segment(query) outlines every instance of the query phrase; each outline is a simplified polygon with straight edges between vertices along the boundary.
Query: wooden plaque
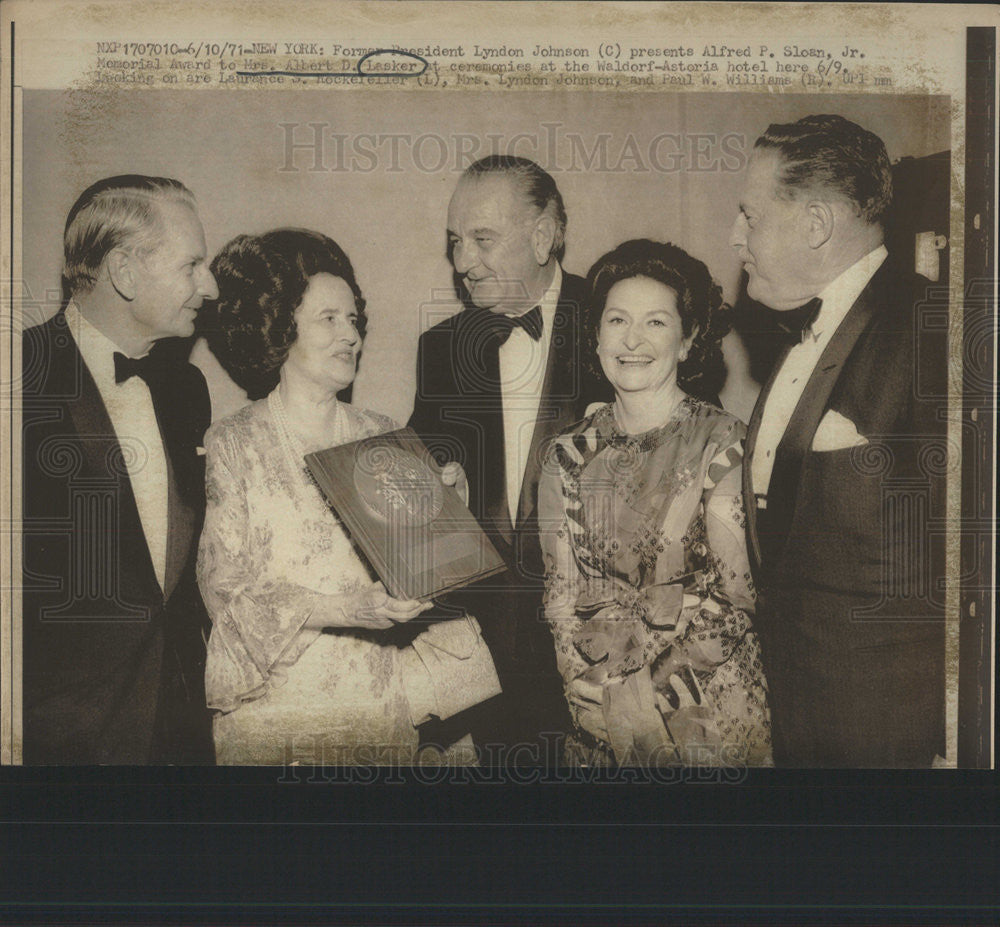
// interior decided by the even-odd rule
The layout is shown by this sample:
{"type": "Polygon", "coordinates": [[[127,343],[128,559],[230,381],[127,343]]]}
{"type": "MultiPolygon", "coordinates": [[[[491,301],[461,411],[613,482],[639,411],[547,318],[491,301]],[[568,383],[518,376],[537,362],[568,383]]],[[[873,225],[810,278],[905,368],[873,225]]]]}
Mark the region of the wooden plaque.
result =
{"type": "Polygon", "coordinates": [[[399,598],[429,600],[441,594],[503,571],[505,564],[455,489],[441,483],[440,470],[417,434],[406,428],[306,455],[305,461],[314,479],[359,548],[365,554],[392,596],[399,598]]]}

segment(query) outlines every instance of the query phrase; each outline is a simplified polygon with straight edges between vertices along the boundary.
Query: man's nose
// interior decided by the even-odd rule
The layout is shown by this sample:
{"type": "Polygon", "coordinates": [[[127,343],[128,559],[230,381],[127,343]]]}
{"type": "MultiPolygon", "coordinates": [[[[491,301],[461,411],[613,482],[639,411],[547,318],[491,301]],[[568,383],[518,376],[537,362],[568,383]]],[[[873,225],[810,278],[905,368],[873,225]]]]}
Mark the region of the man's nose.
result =
{"type": "Polygon", "coordinates": [[[213,300],[218,298],[219,293],[216,281],[211,271],[208,267],[203,265],[200,269],[201,271],[199,282],[199,291],[204,299],[213,300]]]}
{"type": "Polygon", "coordinates": [[[471,247],[467,247],[461,242],[456,242],[453,247],[452,256],[452,262],[455,269],[458,273],[464,275],[476,264],[476,259],[474,251],[471,247]]]}
{"type": "Polygon", "coordinates": [[[745,223],[744,217],[741,214],[736,217],[731,228],[729,243],[735,249],[740,249],[746,244],[745,223]]]}

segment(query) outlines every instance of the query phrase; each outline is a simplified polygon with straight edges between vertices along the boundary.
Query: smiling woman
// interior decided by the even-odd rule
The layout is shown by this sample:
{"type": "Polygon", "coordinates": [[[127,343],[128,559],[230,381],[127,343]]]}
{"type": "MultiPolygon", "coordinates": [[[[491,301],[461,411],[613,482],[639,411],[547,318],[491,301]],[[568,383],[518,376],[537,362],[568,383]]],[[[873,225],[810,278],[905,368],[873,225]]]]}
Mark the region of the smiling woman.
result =
{"type": "Polygon", "coordinates": [[[288,376],[296,375],[320,388],[331,389],[335,392],[345,389],[353,382],[361,339],[357,327],[359,316],[354,297],[349,286],[342,278],[323,272],[311,276],[301,302],[293,315],[298,335],[289,350],[286,362],[288,376]]]}
{"type": "Polygon", "coordinates": [[[616,282],[609,290],[599,329],[598,354],[604,373],[616,391],[627,394],[644,393],[657,409],[672,408],[681,398],[676,376],[678,363],[685,360],[696,332],[689,323],[687,335],[677,309],[677,293],[668,286],[648,277],[634,277],[616,282]]]}
{"type": "Polygon", "coordinates": [[[654,424],[685,395],[718,405],[718,392],[727,377],[720,342],[730,329],[729,308],[705,265],[675,245],[640,239],[625,242],[599,259],[590,270],[588,281],[592,292],[587,321],[590,359],[599,360],[602,372],[616,388],[620,412],[639,414],[644,406],[654,424]]]}
{"type": "Polygon", "coordinates": [[[751,626],[754,599],[743,532],[741,422],[699,397],[712,394],[721,362],[719,343],[727,327],[721,293],[704,264],[672,245],[639,239],[624,243],[600,259],[590,271],[589,324],[596,337],[595,353],[617,396],[554,441],[538,492],[546,573],[546,617],[554,633],[557,661],[576,728],[566,744],[570,765],[765,764],[770,760],[766,692],[756,635],[751,626]]]}
{"type": "MultiPolygon", "coordinates": [[[[402,627],[430,604],[391,598],[356,549],[305,470],[305,454],[389,431],[397,426],[387,417],[340,402],[336,393],[352,384],[366,323],[365,303],[348,257],[332,239],[308,230],[282,229],[259,236],[238,236],[223,249],[211,266],[219,281],[220,299],[205,313],[204,332],[221,363],[256,402],[215,424],[206,435],[207,507],[198,560],[198,579],[213,626],[208,645],[205,696],[216,713],[213,729],[219,764],[276,765],[294,760],[327,764],[393,764],[414,762],[418,745],[417,724],[465,708],[499,691],[495,672],[475,619],[440,622],[412,631],[402,627]]],[[[459,744],[445,753],[448,761],[471,759],[470,744],[459,744]]]]}
{"type": "MultiPolygon", "coordinates": [[[[342,389],[354,380],[356,359],[367,327],[366,304],[348,257],[336,243],[320,233],[302,229],[279,229],[259,236],[241,235],[229,242],[212,261],[212,270],[220,284],[220,299],[200,313],[198,327],[221,364],[252,401],[270,394],[278,383],[282,367],[293,351],[298,358],[311,354],[323,337],[321,316],[353,319],[354,335],[347,338],[353,355],[349,373],[345,366],[338,373],[346,382],[336,388],[342,389]],[[306,340],[299,345],[300,325],[306,325],[306,340]]],[[[332,335],[330,343],[348,349],[332,335]]]]}

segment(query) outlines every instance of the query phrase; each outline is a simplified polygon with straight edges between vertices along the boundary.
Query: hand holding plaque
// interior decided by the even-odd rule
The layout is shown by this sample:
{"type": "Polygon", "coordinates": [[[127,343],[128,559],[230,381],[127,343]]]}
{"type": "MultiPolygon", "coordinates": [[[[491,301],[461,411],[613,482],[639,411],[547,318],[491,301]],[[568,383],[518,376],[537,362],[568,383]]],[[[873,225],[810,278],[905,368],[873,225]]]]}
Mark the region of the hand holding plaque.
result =
{"type": "Polygon", "coordinates": [[[323,596],[317,595],[317,601],[306,623],[306,627],[318,629],[341,628],[364,628],[374,630],[384,630],[407,622],[431,608],[431,603],[396,598],[389,595],[383,583],[379,581],[355,592],[323,596]]]}
{"type": "Polygon", "coordinates": [[[464,479],[451,464],[442,472],[413,430],[403,429],[307,455],[304,460],[321,490],[393,596],[402,599],[427,600],[503,570],[505,565],[459,495],[464,479]]]}

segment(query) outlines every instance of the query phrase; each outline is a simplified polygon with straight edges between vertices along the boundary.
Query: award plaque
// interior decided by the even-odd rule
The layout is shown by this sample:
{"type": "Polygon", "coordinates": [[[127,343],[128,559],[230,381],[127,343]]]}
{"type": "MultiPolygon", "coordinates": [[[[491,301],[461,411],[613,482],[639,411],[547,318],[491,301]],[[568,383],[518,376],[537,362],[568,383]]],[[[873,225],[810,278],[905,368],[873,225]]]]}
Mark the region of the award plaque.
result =
{"type": "Polygon", "coordinates": [[[306,455],[305,461],[316,483],[356,543],[374,567],[390,594],[398,598],[427,600],[502,571],[506,565],[454,488],[441,483],[440,470],[418,436],[406,428],[306,455]]]}

